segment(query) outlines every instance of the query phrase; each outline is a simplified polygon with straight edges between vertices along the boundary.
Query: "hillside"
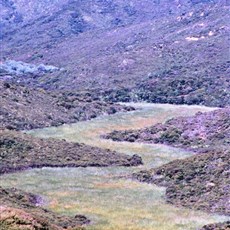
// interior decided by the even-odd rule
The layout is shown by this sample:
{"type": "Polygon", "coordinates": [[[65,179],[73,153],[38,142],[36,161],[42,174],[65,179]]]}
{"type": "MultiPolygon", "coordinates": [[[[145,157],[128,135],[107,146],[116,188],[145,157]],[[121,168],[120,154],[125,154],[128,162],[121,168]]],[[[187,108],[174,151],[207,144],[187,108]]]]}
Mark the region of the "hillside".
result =
{"type": "Polygon", "coordinates": [[[5,2],[11,2],[12,6],[5,4],[5,14],[2,26],[7,32],[3,33],[2,40],[2,61],[10,59],[37,64],[43,63],[63,68],[64,72],[57,72],[41,76],[16,79],[29,85],[34,85],[49,89],[91,89],[101,90],[101,95],[110,101],[126,101],[145,100],[150,102],[198,104],[203,104],[213,106],[225,106],[230,104],[229,61],[228,49],[229,45],[229,7],[227,2],[223,1],[200,0],[194,1],[153,1],[147,0],[143,2],[136,1],[102,0],[82,1],[57,1],[55,9],[49,7],[53,1],[37,1],[26,10],[30,13],[25,13],[24,1],[1,1],[5,2]],[[14,19],[18,13],[22,19],[16,22],[12,19],[6,20],[6,15],[10,15],[14,19]]]}
{"type": "Polygon", "coordinates": [[[88,120],[104,114],[113,114],[119,111],[127,111],[134,110],[134,108],[111,103],[101,102],[98,97],[96,97],[87,92],[81,93],[63,92],[48,92],[42,89],[32,89],[27,87],[4,82],[5,81],[0,81],[0,95],[1,99],[0,104],[0,130],[5,128],[18,130],[27,129],[40,128],[50,126],[57,126],[66,123],[72,123],[85,120],[88,120]]]}
{"type": "Polygon", "coordinates": [[[195,209],[224,214],[228,216],[230,215],[230,207],[228,202],[230,197],[229,192],[230,177],[229,173],[230,159],[230,150],[225,150],[220,152],[211,151],[182,160],[176,160],[158,168],[147,171],[142,171],[133,175],[133,177],[143,182],[153,183],[167,187],[166,192],[166,199],[169,203],[180,206],[183,206],[195,209]]]}
{"type": "MultiPolygon", "coordinates": [[[[230,45],[230,4],[228,0],[110,0],[0,0],[0,174],[9,173],[30,168],[53,167],[74,167],[137,166],[142,164],[141,158],[135,154],[129,155],[76,143],[71,143],[64,140],[38,139],[20,131],[85,121],[103,115],[136,110],[132,107],[122,105],[117,102],[141,102],[198,105],[220,108],[211,112],[199,113],[190,117],[180,117],[140,130],[115,131],[103,137],[117,141],[126,141],[133,142],[168,145],[194,152],[194,156],[181,160],[175,160],[157,168],[144,170],[130,175],[133,179],[166,187],[166,199],[167,203],[230,216],[229,194],[230,174],[230,57],[229,53],[230,45]]],[[[31,229],[80,229],[94,218],[97,214],[87,217],[79,215],[72,217],[62,216],[42,208],[37,196],[17,189],[0,187],[0,209],[3,214],[0,218],[0,229],[23,229],[27,227],[31,229]]],[[[206,225],[201,229],[208,230],[221,230],[230,229],[229,222],[206,225]]],[[[99,222],[108,221],[98,217],[99,222]]]]}
{"type": "MultiPolygon", "coordinates": [[[[136,173],[132,176],[142,182],[153,183],[167,187],[166,192],[166,196],[167,202],[205,211],[221,213],[226,215],[230,215],[229,202],[229,188],[230,150],[230,107],[222,108],[210,112],[202,113],[198,112],[195,116],[175,118],[167,121],[163,124],[158,124],[141,130],[119,131],[115,131],[103,137],[110,138],[115,141],[123,141],[147,143],[160,143],[190,150],[197,153],[196,155],[182,160],[175,160],[167,164],[154,169],[146,170],[136,173]]],[[[214,226],[210,226],[210,229],[215,229],[214,226]]],[[[204,228],[209,229],[208,226],[204,228]]]]}
{"type": "Polygon", "coordinates": [[[207,149],[230,148],[230,107],[225,107],[227,108],[215,110],[211,112],[202,113],[198,113],[194,116],[188,117],[181,117],[169,120],[163,124],[158,124],[147,128],[142,130],[126,131],[121,132],[119,131],[115,131],[105,136],[105,138],[109,138],[115,141],[143,142],[148,143],[159,143],[168,144],[177,147],[183,148],[187,148],[193,151],[201,152],[207,149]]]}

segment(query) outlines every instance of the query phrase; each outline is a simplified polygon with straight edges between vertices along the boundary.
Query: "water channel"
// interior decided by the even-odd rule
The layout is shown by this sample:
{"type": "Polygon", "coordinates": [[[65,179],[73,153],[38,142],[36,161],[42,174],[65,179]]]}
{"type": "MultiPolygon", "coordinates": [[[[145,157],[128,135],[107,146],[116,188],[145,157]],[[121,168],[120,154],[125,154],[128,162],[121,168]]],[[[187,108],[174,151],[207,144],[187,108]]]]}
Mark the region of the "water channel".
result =
{"type": "Polygon", "coordinates": [[[70,215],[83,214],[91,220],[91,224],[85,228],[91,230],[194,230],[208,223],[224,221],[226,217],[174,206],[165,202],[165,188],[130,180],[120,177],[140,170],[159,166],[175,159],[190,157],[194,153],[183,150],[163,145],[157,144],[152,145],[148,144],[120,142],[114,142],[110,140],[101,139],[100,136],[113,130],[139,129],[145,127],[179,116],[187,116],[192,115],[199,111],[209,111],[214,109],[198,106],[148,104],[143,103],[139,104],[132,104],[138,110],[127,113],[118,113],[110,116],[105,115],[92,120],[69,125],[34,130],[27,132],[38,137],[47,138],[51,137],[74,142],[79,142],[128,154],[138,154],[143,158],[144,165],[136,167],[119,167],[97,168],[92,167],[86,168],[50,168],[34,169],[21,172],[4,175],[0,177],[1,185],[5,187],[16,187],[42,196],[44,200],[44,206],[49,209],[61,214],[70,215]]]}

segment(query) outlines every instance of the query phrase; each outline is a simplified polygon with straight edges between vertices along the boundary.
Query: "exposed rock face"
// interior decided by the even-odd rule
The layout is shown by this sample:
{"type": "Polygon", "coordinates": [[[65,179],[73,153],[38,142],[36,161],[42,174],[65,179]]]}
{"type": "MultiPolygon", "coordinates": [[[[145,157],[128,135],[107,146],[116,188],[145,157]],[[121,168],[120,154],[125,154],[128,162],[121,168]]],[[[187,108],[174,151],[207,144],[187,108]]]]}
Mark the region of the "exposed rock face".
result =
{"type": "Polygon", "coordinates": [[[52,167],[75,167],[98,166],[102,167],[115,165],[120,166],[136,166],[142,164],[142,161],[140,157],[135,155],[130,156],[111,151],[76,143],[69,143],[63,140],[47,139],[43,139],[35,138],[29,135],[14,131],[2,130],[0,133],[0,151],[1,149],[0,173],[4,173],[31,168],[52,167]]]}
{"type": "Polygon", "coordinates": [[[97,96],[94,96],[89,93],[85,92],[83,94],[79,93],[65,92],[48,92],[41,89],[33,89],[13,84],[4,83],[4,81],[0,81],[0,98],[1,96],[0,105],[0,127],[1,129],[5,128],[21,130],[22,129],[29,129],[60,125],[64,123],[71,123],[91,119],[104,114],[112,114],[121,111],[127,111],[134,110],[134,108],[118,105],[119,104],[101,102],[97,96]]]}
{"type": "Polygon", "coordinates": [[[54,230],[75,229],[83,229],[81,226],[89,223],[89,221],[86,217],[79,215],[72,217],[61,216],[40,207],[38,202],[40,198],[38,196],[28,193],[22,191],[14,188],[8,189],[4,189],[0,187],[0,200],[1,204],[0,209],[1,213],[0,218],[0,228],[3,230],[20,230],[18,229],[27,230],[54,230]]]}

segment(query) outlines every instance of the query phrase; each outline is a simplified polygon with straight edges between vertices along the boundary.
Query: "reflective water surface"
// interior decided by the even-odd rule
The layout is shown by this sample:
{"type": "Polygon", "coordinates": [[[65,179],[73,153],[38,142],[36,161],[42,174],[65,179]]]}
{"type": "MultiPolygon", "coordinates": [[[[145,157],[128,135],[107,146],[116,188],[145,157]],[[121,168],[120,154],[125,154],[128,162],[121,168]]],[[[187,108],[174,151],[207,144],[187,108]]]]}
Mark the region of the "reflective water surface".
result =
{"type": "Polygon", "coordinates": [[[39,194],[44,198],[44,206],[58,213],[70,215],[81,214],[85,215],[92,220],[92,225],[87,226],[86,229],[105,230],[173,230],[194,230],[208,223],[226,220],[227,218],[222,216],[214,215],[166,204],[164,199],[165,193],[165,188],[138,182],[122,178],[119,176],[128,175],[138,170],[159,166],[175,159],[191,156],[193,153],[163,145],[154,145],[122,142],[118,143],[108,140],[101,139],[100,135],[116,130],[137,129],[149,126],[156,123],[163,122],[173,117],[192,115],[199,111],[209,111],[213,108],[194,106],[159,105],[141,103],[143,104],[131,104],[140,109],[129,113],[120,113],[110,116],[102,116],[93,120],[70,125],[34,130],[28,132],[35,136],[46,138],[50,137],[85,143],[91,145],[114,150],[128,154],[138,154],[143,158],[144,166],[127,168],[123,167],[95,168],[51,168],[35,169],[22,172],[5,175],[0,178],[2,186],[9,187],[13,186],[31,192],[39,194]]]}

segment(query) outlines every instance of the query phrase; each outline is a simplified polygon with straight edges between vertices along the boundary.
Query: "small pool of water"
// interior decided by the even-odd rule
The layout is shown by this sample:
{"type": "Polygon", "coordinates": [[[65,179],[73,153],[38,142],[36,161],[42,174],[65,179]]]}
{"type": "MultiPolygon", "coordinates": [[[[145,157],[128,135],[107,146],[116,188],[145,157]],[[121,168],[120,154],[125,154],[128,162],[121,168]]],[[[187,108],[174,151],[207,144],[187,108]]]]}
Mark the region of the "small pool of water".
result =
{"type": "Polygon", "coordinates": [[[142,158],[145,165],[136,167],[82,168],[49,168],[35,169],[1,176],[1,185],[7,187],[16,187],[31,192],[42,195],[45,201],[44,206],[49,209],[62,214],[71,215],[81,214],[85,215],[92,220],[92,225],[87,226],[86,229],[105,230],[190,230],[194,230],[208,223],[223,221],[227,219],[225,216],[213,215],[184,208],[179,208],[165,203],[165,188],[122,178],[120,177],[140,170],[159,166],[175,159],[184,158],[192,155],[193,153],[186,151],[163,145],[153,145],[136,143],[118,142],[101,139],[100,135],[116,130],[137,129],[149,126],[156,123],[163,122],[173,117],[192,115],[199,111],[210,111],[214,108],[196,106],[185,106],[146,104],[144,103],[140,104],[131,104],[140,109],[129,113],[120,113],[110,116],[102,116],[93,120],[74,124],[35,130],[27,132],[35,136],[46,138],[52,137],[69,141],[79,142],[95,146],[114,150],[128,154],[139,154],[142,158]]]}

